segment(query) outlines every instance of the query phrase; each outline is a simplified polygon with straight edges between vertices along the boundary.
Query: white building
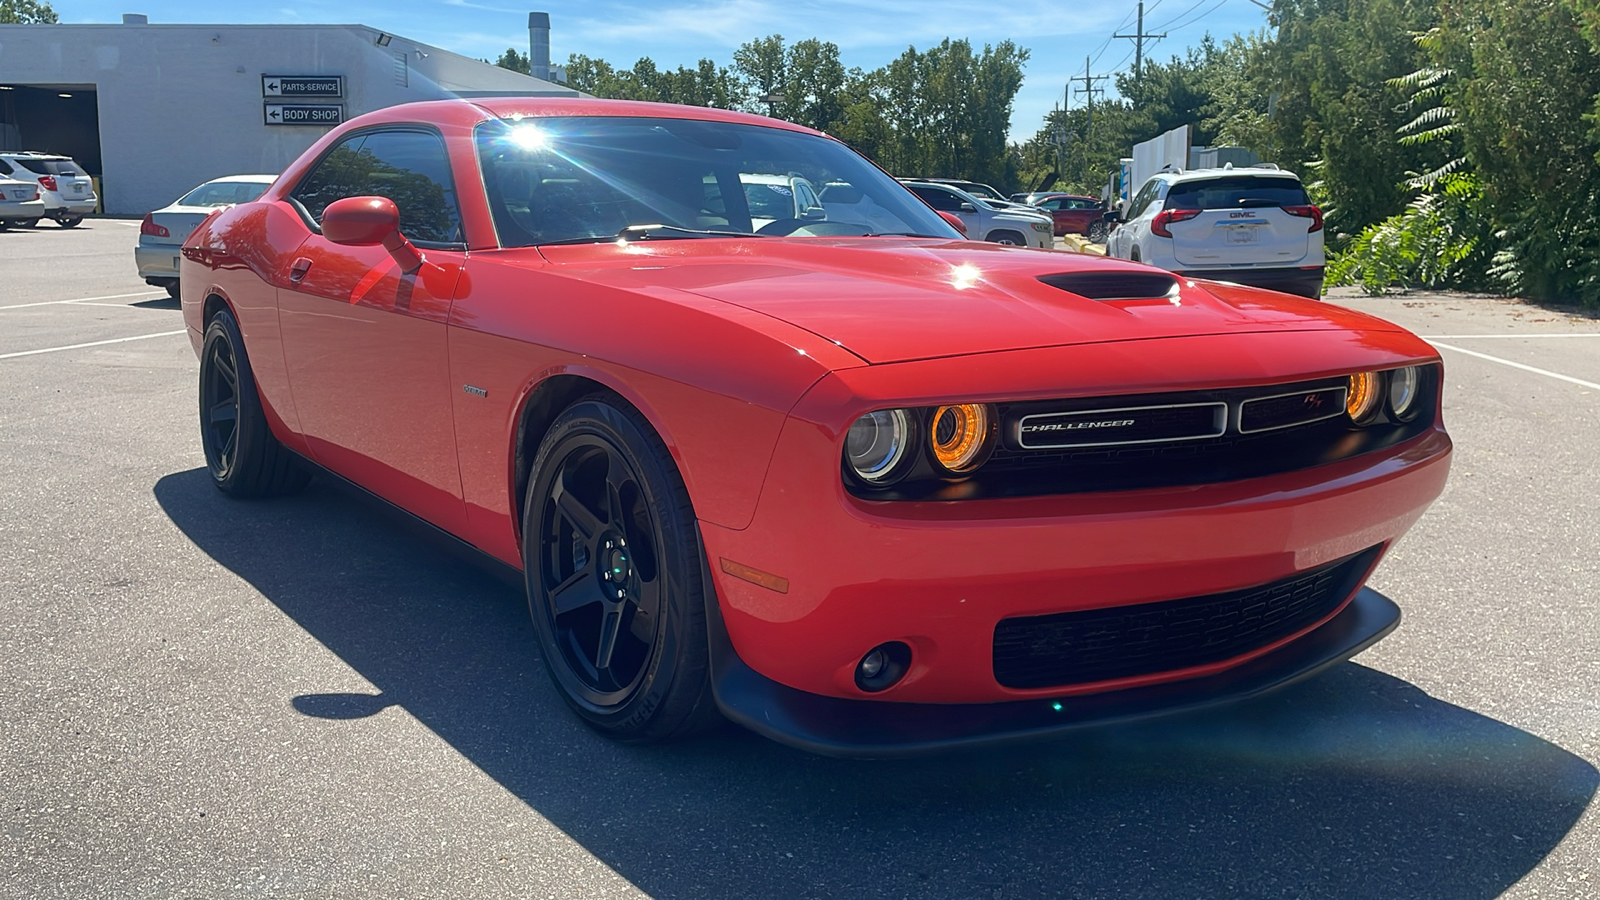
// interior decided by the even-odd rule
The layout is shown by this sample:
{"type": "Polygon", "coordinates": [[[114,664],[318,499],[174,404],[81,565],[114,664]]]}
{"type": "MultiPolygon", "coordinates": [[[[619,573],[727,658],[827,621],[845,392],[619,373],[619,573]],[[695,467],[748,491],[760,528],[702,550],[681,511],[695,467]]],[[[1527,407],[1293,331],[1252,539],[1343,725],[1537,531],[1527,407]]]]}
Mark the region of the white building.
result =
{"type": "Polygon", "coordinates": [[[105,213],[137,216],[167,204],[201,182],[227,174],[278,173],[339,121],[399,103],[455,97],[524,95],[578,96],[574,90],[362,25],[149,25],[142,16],[128,15],[121,25],[0,25],[0,147],[69,154],[100,180],[105,213]],[[282,124],[284,116],[319,120],[319,124],[282,124]]]}

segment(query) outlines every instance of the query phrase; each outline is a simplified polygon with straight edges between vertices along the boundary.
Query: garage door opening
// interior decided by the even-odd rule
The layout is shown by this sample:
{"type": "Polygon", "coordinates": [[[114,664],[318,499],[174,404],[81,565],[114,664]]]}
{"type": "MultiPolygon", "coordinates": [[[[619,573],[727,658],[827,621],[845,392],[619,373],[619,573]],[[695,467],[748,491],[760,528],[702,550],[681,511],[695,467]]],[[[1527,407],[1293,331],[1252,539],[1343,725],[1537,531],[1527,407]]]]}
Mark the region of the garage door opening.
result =
{"type": "MultiPolygon", "coordinates": [[[[0,84],[0,149],[33,151],[70,156],[100,183],[102,173],[102,162],[99,129],[97,92],[95,85],[15,84],[0,84]]],[[[98,192],[104,197],[103,184],[98,192]]]]}

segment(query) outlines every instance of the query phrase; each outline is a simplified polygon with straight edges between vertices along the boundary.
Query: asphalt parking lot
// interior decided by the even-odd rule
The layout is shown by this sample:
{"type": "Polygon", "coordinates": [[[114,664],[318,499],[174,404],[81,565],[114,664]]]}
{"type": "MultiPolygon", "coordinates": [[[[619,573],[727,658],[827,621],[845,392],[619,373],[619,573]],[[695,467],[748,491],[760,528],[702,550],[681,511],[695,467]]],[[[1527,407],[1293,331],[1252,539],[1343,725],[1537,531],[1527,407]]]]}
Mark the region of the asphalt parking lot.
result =
{"type": "Polygon", "coordinates": [[[195,431],[195,360],[175,304],[133,276],[137,222],[104,220],[0,234],[0,774],[0,898],[235,897],[1261,897],[1439,898],[1600,896],[1600,508],[1600,321],[1497,299],[1453,296],[1332,297],[1407,325],[1446,349],[1446,416],[1458,449],[1448,490],[1372,579],[1407,615],[1397,633],[1329,674],[1246,706],[1021,750],[900,762],[846,762],[805,756],[735,729],[668,748],[616,746],[580,726],[547,684],[521,594],[416,535],[376,505],[320,481],[298,498],[262,503],[228,501],[209,486],[195,431]]]}

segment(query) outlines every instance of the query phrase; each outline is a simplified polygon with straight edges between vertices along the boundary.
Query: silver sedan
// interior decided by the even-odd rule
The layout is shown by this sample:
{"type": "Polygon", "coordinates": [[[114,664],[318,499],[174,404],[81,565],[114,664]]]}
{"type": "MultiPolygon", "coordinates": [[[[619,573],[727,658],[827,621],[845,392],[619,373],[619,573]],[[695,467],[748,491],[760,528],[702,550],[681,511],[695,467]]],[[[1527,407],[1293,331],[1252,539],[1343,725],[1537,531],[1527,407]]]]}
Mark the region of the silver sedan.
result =
{"type": "Polygon", "coordinates": [[[0,230],[12,224],[32,223],[44,215],[45,205],[36,184],[32,182],[0,177],[0,230]]]}
{"type": "Polygon", "coordinates": [[[135,254],[138,275],[151,285],[165,288],[174,299],[178,297],[178,260],[182,243],[207,215],[219,208],[256,200],[277,177],[276,175],[230,175],[200,185],[173,203],[144,217],[135,254]]]}

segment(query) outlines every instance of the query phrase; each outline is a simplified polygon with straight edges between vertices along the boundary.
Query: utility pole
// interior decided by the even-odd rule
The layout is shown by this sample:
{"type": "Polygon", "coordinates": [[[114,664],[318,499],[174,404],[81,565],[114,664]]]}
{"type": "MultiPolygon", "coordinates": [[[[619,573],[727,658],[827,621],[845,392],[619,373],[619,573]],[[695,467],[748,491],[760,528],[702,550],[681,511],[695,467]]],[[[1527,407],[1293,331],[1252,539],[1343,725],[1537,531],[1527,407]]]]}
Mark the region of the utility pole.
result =
{"type": "Polygon", "coordinates": [[[1104,75],[1098,76],[1091,76],[1090,71],[1091,60],[1086,55],[1085,70],[1085,75],[1080,77],[1073,77],[1071,81],[1083,83],[1083,87],[1075,89],[1077,94],[1086,94],[1088,118],[1088,126],[1092,127],[1093,96],[1098,93],[1104,94],[1104,89],[1094,86],[1094,82],[1106,80],[1109,76],[1104,75]]]}
{"type": "Polygon", "coordinates": [[[1165,38],[1167,33],[1154,34],[1146,33],[1143,26],[1144,14],[1144,0],[1139,0],[1137,8],[1137,22],[1135,34],[1114,34],[1114,38],[1125,39],[1132,39],[1135,43],[1135,61],[1134,74],[1135,84],[1139,83],[1142,76],[1142,59],[1145,42],[1165,38]]]}

